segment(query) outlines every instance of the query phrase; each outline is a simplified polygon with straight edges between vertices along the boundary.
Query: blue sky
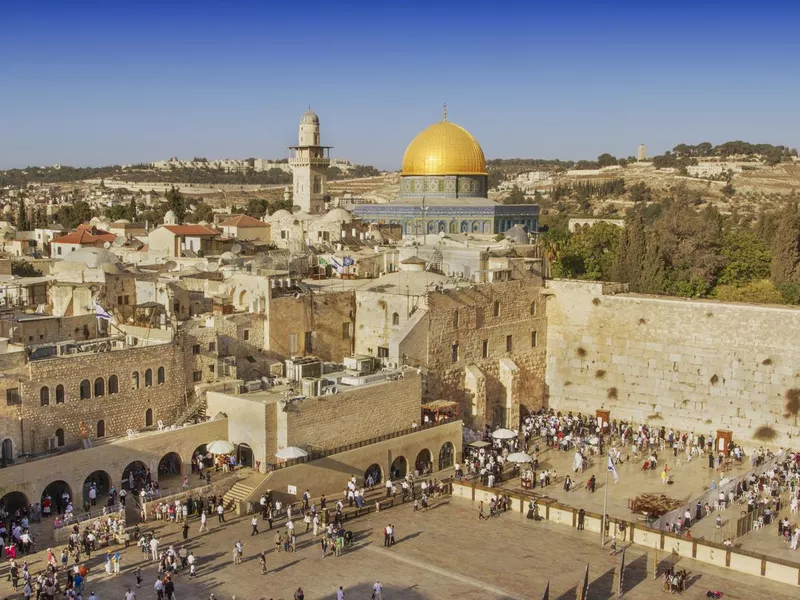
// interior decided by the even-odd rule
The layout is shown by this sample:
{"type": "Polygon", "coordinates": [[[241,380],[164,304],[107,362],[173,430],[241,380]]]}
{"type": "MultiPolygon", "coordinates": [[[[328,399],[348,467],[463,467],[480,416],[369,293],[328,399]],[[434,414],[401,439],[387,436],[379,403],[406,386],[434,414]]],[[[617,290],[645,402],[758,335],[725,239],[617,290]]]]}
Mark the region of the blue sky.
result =
{"type": "Polygon", "coordinates": [[[688,2],[677,0],[662,5],[628,0],[560,3],[526,2],[281,2],[245,0],[178,2],[46,2],[3,0],[0,13],[0,169],[37,164],[97,165],[204,156],[211,158],[284,157],[295,139],[298,119],[309,103],[321,117],[323,142],[334,146],[333,155],[384,168],[398,168],[406,145],[418,131],[441,118],[442,103],[447,102],[449,118],[473,132],[488,157],[592,158],[605,151],[620,156],[633,155],[637,144],[644,141],[653,155],[680,143],[719,142],[733,139],[800,146],[800,57],[797,28],[800,23],[800,2],[688,2]]]}

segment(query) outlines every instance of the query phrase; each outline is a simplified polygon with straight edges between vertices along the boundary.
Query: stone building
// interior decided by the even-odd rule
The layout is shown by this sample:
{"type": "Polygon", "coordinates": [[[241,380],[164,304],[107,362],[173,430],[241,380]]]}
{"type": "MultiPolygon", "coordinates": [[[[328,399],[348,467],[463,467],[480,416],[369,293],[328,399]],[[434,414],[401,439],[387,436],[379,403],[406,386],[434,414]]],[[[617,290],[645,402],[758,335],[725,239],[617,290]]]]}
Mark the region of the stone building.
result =
{"type": "Polygon", "coordinates": [[[293,156],[289,161],[293,176],[293,200],[295,205],[300,206],[301,210],[310,214],[322,213],[325,208],[326,196],[327,170],[330,165],[329,151],[331,147],[321,145],[320,134],[320,121],[318,115],[309,109],[302,115],[299,127],[298,138],[298,145],[289,147],[293,152],[293,156]]]}
{"type": "Polygon", "coordinates": [[[0,435],[11,440],[15,453],[38,453],[65,446],[73,446],[85,438],[100,438],[125,434],[128,430],[156,426],[158,422],[171,423],[185,404],[185,383],[182,356],[175,342],[119,337],[55,343],[48,349],[41,344],[28,357],[26,351],[10,352],[0,355],[6,363],[0,383],[6,402],[0,406],[0,435]]]}

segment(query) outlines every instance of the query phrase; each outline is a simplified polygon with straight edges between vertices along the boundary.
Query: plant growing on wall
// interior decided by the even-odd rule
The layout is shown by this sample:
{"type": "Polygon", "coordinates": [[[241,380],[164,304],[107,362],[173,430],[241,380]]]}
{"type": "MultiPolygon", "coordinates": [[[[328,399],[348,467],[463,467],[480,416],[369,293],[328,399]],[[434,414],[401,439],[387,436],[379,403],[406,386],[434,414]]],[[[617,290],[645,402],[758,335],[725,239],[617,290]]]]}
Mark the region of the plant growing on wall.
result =
{"type": "Polygon", "coordinates": [[[798,413],[800,413],[800,389],[796,388],[792,388],[786,391],[785,397],[786,399],[784,418],[794,417],[795,425],[797,422],[798,413]]]}
{"type": "Polygon", "coordinates": [[[614,399],[615,401],[618,397],[618,391],[616,387],[612,387],[607,390],[607,397],[610,399],[614,399]]]}
{"type": "Polygon", "coordinates": [[[586,350],[582,347],[578,347],[576,350],[577,357],[584,358],[587,354],[586,350]]]}
{"type": "Polygon", "coordinates": [[[599,379],[603,379],[606,375],[606,371],[602,369],[598,369],[595,373],[595,377],[599,379]]]}
{"type": "Polygon", "coordinates": [[[762,425],[754,432],[753,438],[759,441],[766,442],[773,441],[777,437],[777,433],[775,431],[771,426],[767,425],[762,425]]]}

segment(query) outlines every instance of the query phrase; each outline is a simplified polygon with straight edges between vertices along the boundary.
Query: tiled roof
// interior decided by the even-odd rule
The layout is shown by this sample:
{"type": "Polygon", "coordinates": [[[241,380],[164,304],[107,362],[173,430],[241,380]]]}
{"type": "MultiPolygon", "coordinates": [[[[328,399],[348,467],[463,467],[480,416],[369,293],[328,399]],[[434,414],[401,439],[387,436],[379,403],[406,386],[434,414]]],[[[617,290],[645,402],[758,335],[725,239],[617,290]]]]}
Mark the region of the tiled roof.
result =
{"type": "Polygon", "coordinates": [[[231,227],[268,227],[268,225],[264,222],[247,215],[241,214],[226,220],[220,223],[220,226],[231,227]]]}
{"type": "Polygon", "coordinates": [[[86,230],[79,230],[57,238],[53,238],[53,243],[91,245],[102,244],[106,242],[113,242],[117,237],[113,234],[102,232],[96,235],[86,230]]]}
{"type": "Polygon", "coordinates": [[[176,235],[183,236],[214,236],[219,235],[220,232],[205,226],[199,225],[165,225],[164,228],[176,235]]]}

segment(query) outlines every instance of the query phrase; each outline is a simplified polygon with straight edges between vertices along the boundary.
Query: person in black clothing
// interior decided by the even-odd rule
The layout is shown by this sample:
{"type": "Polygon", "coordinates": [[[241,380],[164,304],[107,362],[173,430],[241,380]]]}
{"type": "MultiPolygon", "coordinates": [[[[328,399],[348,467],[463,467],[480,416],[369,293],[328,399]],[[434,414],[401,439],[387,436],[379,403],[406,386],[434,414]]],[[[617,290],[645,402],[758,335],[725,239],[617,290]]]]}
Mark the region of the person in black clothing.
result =
{"type": "Polygon", "coordinates": [[[164,595],[167,600],[173,600],[174,596],[175,587],[173,582],[171,578],[167,578],[164,584],[164,595]]]}
{"type": "Polygon", "coordinates": [[[578,513],[578,517],[577,528],[579,530],[584,530],[585,512],[586,511],[582,508],[581,508],[578,513]]]}
{"type": "Polygon", "coordinates": [[[187,540],[188,538],[189,526],[188,522],[184,522],[182,533],[183,540],[187,540]]]}

